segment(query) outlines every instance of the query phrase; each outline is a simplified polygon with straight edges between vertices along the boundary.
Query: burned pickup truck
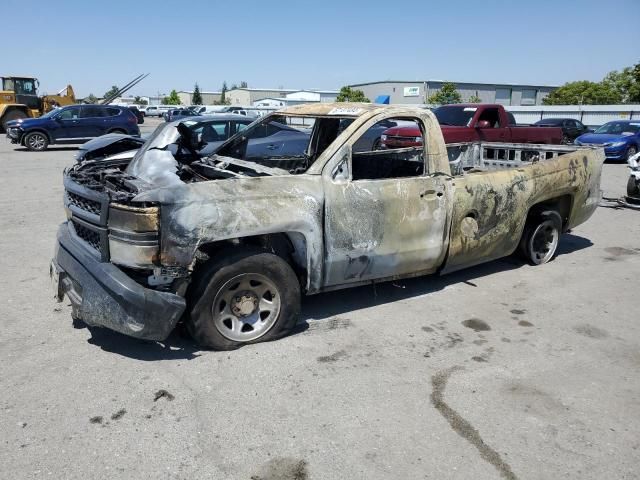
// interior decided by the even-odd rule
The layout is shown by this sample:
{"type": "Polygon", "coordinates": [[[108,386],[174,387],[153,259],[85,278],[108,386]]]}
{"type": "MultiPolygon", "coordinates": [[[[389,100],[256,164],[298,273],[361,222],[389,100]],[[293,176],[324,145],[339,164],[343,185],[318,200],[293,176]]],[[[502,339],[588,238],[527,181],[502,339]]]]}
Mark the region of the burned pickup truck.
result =
{"type": "Polygon", "coordinates": [[[64,172],[66,221],[60,226],[51,270],[57,298],[69,297],[76,318],[138,338],[164,340],[179,321],[183,321],[200,345],[223,350],[283,336],[295,326],[302,295],[412,276],[450,272],[512,254],[518,249],[531,264],[538,265],[552,260],[562,233],[586,221],[599,204],[603,150],[590,147],[471,142],[445,145],[436,117],[427,110],[363,104],[322,104],[294,106],[267,116],[230,138],[206,158],[196,155],[203,145],[200,135],[183,125],[158,129],[132,160],[86,161],[64,172]],[[356,151],[352,146],[371,129],[390,121],[417,123],[423,138],[423,145],[389,150],[356,151]],[[260,149],[256,156],[252,145],[266,136],[273,121],[309,132],[307,143],[289,148],[260,149]]]}

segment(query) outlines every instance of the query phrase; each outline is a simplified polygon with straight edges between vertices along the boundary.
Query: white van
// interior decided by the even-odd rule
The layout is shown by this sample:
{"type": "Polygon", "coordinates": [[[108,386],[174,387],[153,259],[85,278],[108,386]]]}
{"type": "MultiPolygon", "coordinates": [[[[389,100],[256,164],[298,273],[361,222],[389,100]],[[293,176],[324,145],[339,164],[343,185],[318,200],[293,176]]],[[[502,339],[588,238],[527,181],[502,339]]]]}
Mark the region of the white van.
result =
{"type": "Polygon", "coordinates": [[[198,107],[195,111],[200,114],[204,115],[216,113],[220,113],[224,112],[226,107],[228,106],[222,105],[205,105],[207,106],[202,106],[198,107]]]}
{"type": "Polygon", "coordinates": [[[172,109],[179,108],[185,108],[178,105],[156,105],[154,106],[148,106],[146,112],[146,116],[154,116],[161,117],[168,111],[172,109]]]}

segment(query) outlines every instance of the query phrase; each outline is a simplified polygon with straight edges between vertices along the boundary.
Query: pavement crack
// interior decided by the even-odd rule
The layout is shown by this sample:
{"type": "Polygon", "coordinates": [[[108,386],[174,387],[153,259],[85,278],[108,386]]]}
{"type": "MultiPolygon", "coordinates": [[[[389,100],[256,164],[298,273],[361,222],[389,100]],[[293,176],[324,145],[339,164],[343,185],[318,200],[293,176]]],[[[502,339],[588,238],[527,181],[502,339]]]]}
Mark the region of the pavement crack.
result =
{"type": "Polygon", "coordinates": [[[475,428],[456,411],[447,404],[444,399],[444,393],[447,382],[452,374],[456,371],[461,369],[461,367],[452,367],[452,368],[439,372],[432,377],[432,392],[430,398],[433,405],[447,421],[455,432],[476,447],[480,454],[481,458],[495,467],[503,478],[510,480],[517,480],[516,476],[509,465],[502,459],[499,453],[492,448],[484,441],[476,428],[475,428]]]}

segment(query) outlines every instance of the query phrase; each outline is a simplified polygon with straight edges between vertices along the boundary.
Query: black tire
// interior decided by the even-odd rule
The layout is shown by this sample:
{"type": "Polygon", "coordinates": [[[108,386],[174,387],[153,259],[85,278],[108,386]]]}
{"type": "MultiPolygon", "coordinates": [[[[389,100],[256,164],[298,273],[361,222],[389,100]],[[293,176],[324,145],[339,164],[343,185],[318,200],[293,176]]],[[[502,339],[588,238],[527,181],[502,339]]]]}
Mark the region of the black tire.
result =
{"type": "Polygon", "coordinates": [[[26,135],[23,140],[24,144],[28,150],[33,151],[43,151],[47,149],[49,142],[47,135],[41,132],[31,132],[26,135]]]}
{"type": "Polygon", "coordinates": [[[631,146],[627,149],[626,156],[626,160],[628,160],[634,155],[639,152],[635,146],[631,146]]]}
{"type": "Polygon", "coordinates": [[[13,109],[6,113],[2,118],[2,131],[6,133],[7,125],[8,121],[23,119],[28,117],[22,110],[13,109]]]}
{"type": "Polygon", "coordinates": [[[562,139],[562,144],[567,145],[573,143],[569,136],[565,134],[563,134],[562,139]]]}
{"type": "Polygon", "coordinates": [[[232,350],[247,344],[273,340],[288,334],[295,325],[300,311],[300,284],[293,269],[283,258],[263,249],[251,247],[237,247],[218,254],[217,258],[204,265],[195,277],[189,293],[190,314],[186,322],[188,331],[196,342],[202,346],[218,350],[232,350]],[[265,278],[272,287],[263,294],[255,293],[243,287],[248,285],[246,279],[258,277],[258,288],[264,288],[264,284],[260,284],[260,279],[265,278]],[[277,314],[268,314],[263,323],[261,305],[266,293],[271,296],[272,304],[278,303],[277,314]],[[255,310],[239,315],[235,313],[246,306],[255,310]],[[249,325],[252,317],[256,319],[254,325],[249,325]],[[237,339],[245,334],[248,338],[237,339]],[[219,312],[214,319],[214,310],[219,312]],[[258,327],[254,331],[253,326],[264,324],[258,327]],[[245,332],[247,325],[252,329],[245,332]],[[242,323],[242,328],[235,328],[242,323]],[[227,304],[225,297],[230,299],[227,304]],[[260,335],[254,338],[250,335],[260,335]]]}
{"type": "Polygon", "coordinates": [[[638,181],[634,176],[630,176],[628,180],[627,187],[627,195],[631,197],[639,197],[640,199],[640,186],[638,181]]]}
{"type": "Polygon", "coordinates": [[[120,129],[114,129],[110,131],[107,133],[114,134],[125,134],[126,136],[127,132],[124,130],[120,129]]]}
{"type": "Polygon", "coordinates": [[[375,151],[380,150],[381,146],[381,142],[380,138],[376,138],[378,139],[375,139],[372,145],[372,151],[375,151]]]}
{"type": "Polygon", "coordinates": [[[553,210],[550,210],[537,213],[532,213],[527,220],[519,246],[519,251],[522,257],[530,264],[535,266],[547,263],[553,259],[557,253],[557,249],[562,231],[562,219],[558,212],[553,210]]]}

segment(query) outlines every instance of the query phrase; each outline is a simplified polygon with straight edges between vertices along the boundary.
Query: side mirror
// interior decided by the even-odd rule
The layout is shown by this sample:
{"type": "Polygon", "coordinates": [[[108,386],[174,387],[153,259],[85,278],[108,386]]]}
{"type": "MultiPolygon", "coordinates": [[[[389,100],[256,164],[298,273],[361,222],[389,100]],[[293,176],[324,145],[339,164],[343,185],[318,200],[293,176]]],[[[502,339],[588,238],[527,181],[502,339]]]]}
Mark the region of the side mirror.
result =
{"type": "Polygon", "coordinates": [[[349,167],[351,163],[352,154],[352,150],[350,145],[343,145],[336,154],[340,160],[334,168],[332,172],[332,176],[333,180],[337,183],[346,183],[349,179],[350,176],[349,171],[349,167]]]}
{"type": "Polygon", "coordinates": [[[483,129],[491,128],[491,125],[489,121],[485,120],[481,120],[477,122],[476,128],[483,129]]]}

